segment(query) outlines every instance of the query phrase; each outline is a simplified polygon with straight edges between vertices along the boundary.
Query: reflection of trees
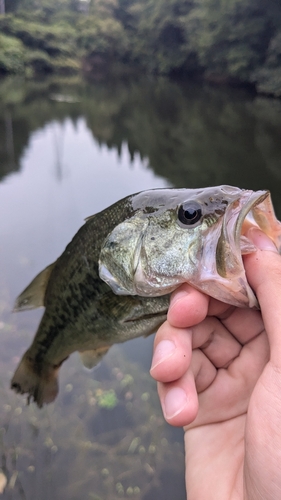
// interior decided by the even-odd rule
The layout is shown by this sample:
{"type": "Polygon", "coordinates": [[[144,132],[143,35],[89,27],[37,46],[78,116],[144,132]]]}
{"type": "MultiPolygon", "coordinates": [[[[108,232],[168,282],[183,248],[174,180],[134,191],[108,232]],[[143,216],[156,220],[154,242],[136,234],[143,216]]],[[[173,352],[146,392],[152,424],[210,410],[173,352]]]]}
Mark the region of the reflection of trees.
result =
{"type": "Polygon", "coordinates": [[[20,156],[29,136],[29,128],[24,116],[19,116],[19,114],[14,111],[21,105],[23,98],[22,88],[20,80],[15,81],[9,78],[8,78],[0,84],[0,179],[4,176],[13,171],[18,170],[18,165],[20,156]]]}
{"type": "Polygon", "coordinates": [[[63,104],[49,101],[49,96],[51,89],[45,84],[25,84],[21,79],[15,78],[9,78],[2,81],[0,85],[0,179],[10,173],[19,170],[20,166],[20,159],[27,144],[31,133],[55,118],[60,121],[64,120],[67,116],[71,116],[74,120],[79,115],[79,111],[72,108],[72,103],[68,108],[63,104]]]}
{"type": "Polygon", "coordinates": [[[14,163],[14,149],[13,130],[13,126],[11,113],[7,110],[4,117],[6,133],[6,149],[11,165],[15,164],[14,163]]]}
{"type": "Polygon", "coordinates": [[[277,183],[281,179],[280,147],[277,147],[280,143],[281,102],[275,101],[274,100],[270,101],[264,98],[258,98],[255,103],[253,110],[257,122],[256,133],[256,144],[258,149],[266,164],[267,168],[276,178],[277,183]]]}
{"type": "Polygon", "coordinates": [[[56,177],[58,181],[62,181],[64,175],[63,168],[63,163],[64,143],[63,145],[64,139],[64,129],[59,129],[57,132],[57,128],[56,123],[54,123],[52,129],[53,135],[53,139],[55,154],[55,171],[56,177]]]}
{"type": "Polygon", "coordinates": [[[164,176],[175,186],[194,186],[225,183],[254,188],[269,187],[274,193],[277,189],[276,182],[276,159],[280,157],[280,147],[279,134],[281,117],[276,106],[271,106],[271,101],[265,99],[262,106],[258,106],[255,99],[243,91],[226,90],[192,84],[187,85],[170,82],[164,79],[154,80],[138,81],[119,81],[104,83],[72,85],[64,82],[62,86],[53,83],[29,84],[21,92],[20,96],[10,90],[8,103],[7,93],[0,91],[0,107],[3,111],[0,123],[0,153],[1,157],[0,176],[18,168],[19,159],[31,133],[51,120],[63,121],[67,116],[75,121],[81,114],[85,117],[95,139],[100,143],[121,151],[123,143],[127,143],[132,158],[136,153],[149,159],[149,164],[158,175],[164,176]],[[48,97],[53,91],[78,96],[80,101],[71,103],[51,101],[48,97]],[[13,167],[11,160],[12,148],[14,157],[13,167]]]}
{"type": "Polygon", "coordinates": [[[93,93],[93,103],[85,112],[89,126],[98,140],[120,150],[123,141],[127,141],[132,157],[135,153],[140,153],[141,157],[148,157],[150,165],[157,174],[167,177],[174,185],[191,187],[225,183],[258,189],[266,187],[270,188],[277,200],[279,193],[276,188],[276,176],[274,171],[268,169],[269,161],[267,154],[280,158],[280,147],[279,134],[281,118],[278,109],[274,110],[270,100],[266,99],[264,108],[257,115],[255,99],[249,94],[242,91],[232,91],[194,85],[181,85],[161,80],[156,83],[144,82],[103,88],[96,87],[97,94],[93,93]],[[260,155],[259,133],[260,127],[269,139],[271,149],[260,155]]]}
{"type": "Polygon", "coordinates": [[[20,155],[25,144],[28,139],[28,131],[25,126],[25,124],[22,120],[14,121],[12,112],[6,110],[0,120],[0,179],[10,173],[18,170],[18,163],[20,155]]]}

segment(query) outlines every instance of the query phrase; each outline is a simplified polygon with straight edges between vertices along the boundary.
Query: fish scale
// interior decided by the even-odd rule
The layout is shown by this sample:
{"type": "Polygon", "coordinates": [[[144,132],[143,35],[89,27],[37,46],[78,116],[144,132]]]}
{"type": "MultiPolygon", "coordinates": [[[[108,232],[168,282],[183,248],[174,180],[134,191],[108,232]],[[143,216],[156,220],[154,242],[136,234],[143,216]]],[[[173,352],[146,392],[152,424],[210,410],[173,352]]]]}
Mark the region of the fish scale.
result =
{"type": "Polygon", "coordinates": [[[241,253],[254,252],[255,248],[245,235],[246,228],[255,225],[271,237],[279,250],[281,245],[281,225],[275,217],[269,192],[244,190],[229,185],[201,189],[167,189],[149,190],[126,197],[96,215],[89,217],[57,260],[40,273],[16,300],[15,311],[44,306],[45,310],[32,344],[24,355],[12,379],[11,386],[17,392],[27,394],[28,401],[34,400],[40,406],[54,400],[58,391],[58,369],[64,360],[74,351],[78,350],[87,367],[95,366],[113,343],[123,342],[136,337],[153,333],[165,321],[169,303],[170,293],[182,283],[188,283],[213,297],[239,307],[259,307],[256,298],[247,281],[241,253]]]}

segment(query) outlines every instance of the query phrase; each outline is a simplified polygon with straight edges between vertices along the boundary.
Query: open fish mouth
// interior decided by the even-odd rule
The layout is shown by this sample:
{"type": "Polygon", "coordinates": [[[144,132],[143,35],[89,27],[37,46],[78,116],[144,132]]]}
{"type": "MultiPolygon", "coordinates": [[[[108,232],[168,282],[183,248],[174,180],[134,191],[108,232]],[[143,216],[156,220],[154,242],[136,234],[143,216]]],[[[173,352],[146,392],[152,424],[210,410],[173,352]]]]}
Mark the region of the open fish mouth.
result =
{"type": "Polygon", "coordinates": [[[270,237],[278,249],[280,249],[281,237],[281,223],[276,219],[269,191],[258,191],[256,192],[245,190],[242,196],[231,202],[227,208],[223,222],[220,236],[217,247],[217,258],[224,252],[224,258],[229,260],[230,253],[235,254],[236,259],[242,262],[242,255],[254,252],[257,249],[246,235],[248,231],[251,227],[256,227],[262,231],[270,237]]]}
{"type": "MultiPolygon", "coordinates": [[[[262,229],[259,220],[257,208],[263,205],[268,197],[270,201],[270,193],[267,191],[260,191],[256,192],[245,190],[242,194],[229,204],[223,217],[220,235],[218,239],[216,251],[216,261],[218,274],[223,277],[231,278],[231,275],[236,274],[237,269],[243,265],[242,259],[242,255],[256,251],[256,248],[250,240],[245,235],[250,227],[254,226],[262,229]]],[[[262,207],[264,211],[266,207],[262,207]]]]}
{"type": "Polygon", "coordinates": [[[259,307],[255,296],[247,281],[243,260],[242,256],[256,251],[257,249],[247,235],[248,230],[253,226],[262,231],[272,240],[279,252],[281,248],[281,224],[276,218],[272,204],[269,191],[257,191],[243,190],[238,197],[228,205],[223,218],[221,228],[216,247],[216,269],[219,283],[229,292],[235,295],[239,295],[240,307],[245,301],[245,306],[252,307],[259,307]]]}
{"type": "Polygon", "coordinates": [[[241,255],[254,252],[256,248],[250,240],[245,235],[251,227],[255,227],[265,232],[268,224],[264,224],[265,220],[260,214],[267,212],[270,204],[272,211],[273,209],[271,202],[269,191],[259,191],[257,192],[253,192],[246,201],[242,200],[242,208],[237,218],[234,229],[234,239],[236,248],[241,250],[241,255]],[[267,199],[269,203],[265,203],[267,199]]]}
{"type": "Polygon", "coordinates": [[[216,248],[216,264],[217,272],[220,277],[229,281],[229,287],[234,290],[235,284],[243,290],[248,299],[250,308],[257,305],[256,299],[247,282],[242,256],[256,251],[257,249],[247,236],[247,232],[251,227],[255,227],[265,233],[275,244],[279,252],[281,248],[281,224],[276,218],[272,204],[269,191],[259,191],[255,192],[248,190],[244,190],[241,195],[229,204],[226,210],[216,248]]]}

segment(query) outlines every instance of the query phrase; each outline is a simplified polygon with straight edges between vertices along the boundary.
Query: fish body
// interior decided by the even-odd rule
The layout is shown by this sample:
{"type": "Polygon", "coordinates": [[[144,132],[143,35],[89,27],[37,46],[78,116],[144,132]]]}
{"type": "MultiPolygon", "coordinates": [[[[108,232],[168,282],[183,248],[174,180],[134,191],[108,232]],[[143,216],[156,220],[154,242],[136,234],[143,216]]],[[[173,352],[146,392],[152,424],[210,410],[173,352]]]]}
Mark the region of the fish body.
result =
{"type": "Polygon", "coordinates": [[[23,357],[12,380],[12,388],[33,398],[39,406],[54,399],[57,393],[57,372],[63,361],[75,350],[81,351],[86,366],[92,366],[99,360],[111,345],[143,335],[150,335],[165,321],[171,292],[184,282],[188,282],[205,293],[239,307],[258,307],[257,300],[246,279],[242,258],[242,254],[255,251],[255,247],[244,235],[248,227],[256,225],[272,238],[279,250],[281,246],[281,226],[275,216],[268,191],[255,192],[228,186],[220,186],[203,189],[162,189],[145,191],[125,198],[99,213],[88,218],[60,257],[37,276],[18,298],[15,305],[15,311],[44,306],[45,311],[32,344],[23,357]]]}

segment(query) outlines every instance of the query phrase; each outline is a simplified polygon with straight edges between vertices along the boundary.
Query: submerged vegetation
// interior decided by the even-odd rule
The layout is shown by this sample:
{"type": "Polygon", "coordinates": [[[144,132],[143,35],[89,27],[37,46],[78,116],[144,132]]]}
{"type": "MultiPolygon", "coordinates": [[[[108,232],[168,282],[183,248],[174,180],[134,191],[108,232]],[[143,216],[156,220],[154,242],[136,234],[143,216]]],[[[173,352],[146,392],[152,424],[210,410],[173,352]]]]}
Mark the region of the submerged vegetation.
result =
{"type": "Polygon", "coordinates": [[[17,1],[6,0],[6,13],[0,16],[0,73],[21,73],[29,77],[44,73],[74,74],[81,71],[91,74],[96,78],[117,70],[141,71],[150,74],[183,74],[216,82],[253,85],[258,91],[281,97],[281,4],[273,0],[188,0],[28,0],[17,1]]]}
{"type": "MultiPolygon", "coordinates": [[[[5,388],[8,384],[9,366],[2,367],[0,429],[0,492],[7,483],[5,498],[35,498],[75,500],[81,498],[112,500],[131,497],[135,500],[151,500],[155,498],[170,499],[174,490],[184,495],[184,465],[183,444],[173,439],[161,414],[155,385],[149,375],[142,372],[138,364],[133,364],[124,358],[120,349],[114,347],[94,378],[81,368],[80,360],[75,355],[61,381],[61,392],[56,404],[39,410],[32,404],[28,406],[22,397],[9,394],[5,388]],[[131,379],[131,384],[125,384],[126,377],[131,379]]],[[[13,333],[18,339],[27,334],[5,323],[0,331],[9,353],[9,334],[13,333]]]]}

